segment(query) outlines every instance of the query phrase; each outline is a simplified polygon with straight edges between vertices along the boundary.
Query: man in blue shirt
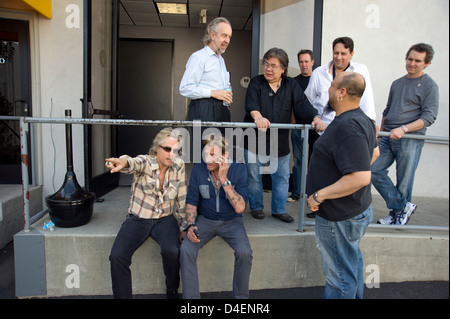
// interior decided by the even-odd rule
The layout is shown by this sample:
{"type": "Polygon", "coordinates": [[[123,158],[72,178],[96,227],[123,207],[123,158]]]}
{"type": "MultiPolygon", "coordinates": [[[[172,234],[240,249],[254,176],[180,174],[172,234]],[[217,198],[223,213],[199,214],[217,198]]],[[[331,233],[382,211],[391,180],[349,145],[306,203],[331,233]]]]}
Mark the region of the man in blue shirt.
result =
{"type": "Polygon", "coordinates": [[[238,299],[245,299],[249,297],[249,280],[252,263],[252,252],[247,234],[243,224],[242,215],[246,207],[247,195],[247,172],[243,164],[228,161],[227,141],[223,138],[217,139],[208,139],[203,151],[204,161],[195,164],[191,174],[186,203],[186,219],[189,226],[180,234],[183,239],[180,253],[181,273],[183,284],[182,298],[187,299],[200,299],[197,263],[198,251],[214,237],[221,236],[234,251],[235,260],[233,284],[233,296],[238,299]]]}
{"type": "Polygon", "coordinates": [[[179,89],[180,94],[185,97],[191,99],[188,111],[188,117],[189,121],[196,120],[222,122],[230,122],[230,107],[224,106],[224,102],[231,104],[233,102],[232,97],[232,92],[226,89],[230,81],[230,75],[226,68],[225,62],[222,56],[230,42],[232,34],[232,28],[230,23],[226,18],[218,17],[210,22],[206,29],[203,41],[205,47],[193,53],[190,57],[186,65],[186,69],[180,84],[179,89]]]}

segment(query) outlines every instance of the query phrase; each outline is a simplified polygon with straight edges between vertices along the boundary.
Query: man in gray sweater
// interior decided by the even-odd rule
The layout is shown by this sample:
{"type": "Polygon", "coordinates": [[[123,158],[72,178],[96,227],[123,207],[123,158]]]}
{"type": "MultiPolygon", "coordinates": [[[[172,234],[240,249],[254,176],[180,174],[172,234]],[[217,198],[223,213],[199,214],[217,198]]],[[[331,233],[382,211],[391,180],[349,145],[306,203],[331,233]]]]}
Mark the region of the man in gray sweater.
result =
{"type": "Polygon", "coordinates": [[[411,139],[404,136],[410,133],[425,135],[427,127],[434,123],[437,116],[439,104],[439,95],[437,83],[428,75],[424,73],[424,69],[430,65],[434,54],[433,48],[429,44],[420,43],[411,46],[406,55],[406,66],[407,74],[393,82],[391,86],[387,104],[383,114],[380,131],[390,132],[389,137],[383,137],[379,140],[380,156],[373,164],[371,168],[372,174],[372,183],[386,202],[387,207],[391,210],[388,216],[379,220],[378,224],[390,224],[405,225],[417,208],[411,201],[415,172],[419,162],[423,146],[424,140],[411,139]],[[388,169],[396,160],[396,167],[397,185],[394,185],[388,175],[388,169]]]}

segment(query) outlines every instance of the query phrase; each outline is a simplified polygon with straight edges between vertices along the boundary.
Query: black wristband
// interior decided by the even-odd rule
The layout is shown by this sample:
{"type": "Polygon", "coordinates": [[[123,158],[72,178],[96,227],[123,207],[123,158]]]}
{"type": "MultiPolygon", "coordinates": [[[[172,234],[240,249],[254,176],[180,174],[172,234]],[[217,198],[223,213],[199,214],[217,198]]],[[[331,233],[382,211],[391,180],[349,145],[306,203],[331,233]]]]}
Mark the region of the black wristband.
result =
{"type": "Polygon", "coordinates": [[[188,231],[190,227],[195,226],[197,225],[194,223],[192,223],[190,224],[183,230],[187,232],[188,231]]]}

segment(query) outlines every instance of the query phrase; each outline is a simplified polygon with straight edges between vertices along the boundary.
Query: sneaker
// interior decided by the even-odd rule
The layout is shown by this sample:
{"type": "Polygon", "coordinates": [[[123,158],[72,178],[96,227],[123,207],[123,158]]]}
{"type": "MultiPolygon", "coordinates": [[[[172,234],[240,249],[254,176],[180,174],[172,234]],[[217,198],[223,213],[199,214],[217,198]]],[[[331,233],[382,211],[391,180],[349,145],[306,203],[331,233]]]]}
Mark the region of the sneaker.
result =
{"type": "Polygon", "coordinates": [[[287,202],[295,202],[299,201],[300,198],[295,195],[291,195],[291,196],[287,198],[287,202]]]}
{"type": "Polygon", "coordinates": [[[383,218],[378,220],[377,223],[378,224],[388,225],[392,225],[396,223],[396,219],[390,214],[383,218]]]}
{"type": "Polygon", "coordinates": [[[408,202],[407,202],[404,209],[401,213],[397,214],[396,219],[396,224],[399,225],[405,225],[409,222],[410,218],[410,217],[415,211],[417,207],[415,204],[408,202]]]}

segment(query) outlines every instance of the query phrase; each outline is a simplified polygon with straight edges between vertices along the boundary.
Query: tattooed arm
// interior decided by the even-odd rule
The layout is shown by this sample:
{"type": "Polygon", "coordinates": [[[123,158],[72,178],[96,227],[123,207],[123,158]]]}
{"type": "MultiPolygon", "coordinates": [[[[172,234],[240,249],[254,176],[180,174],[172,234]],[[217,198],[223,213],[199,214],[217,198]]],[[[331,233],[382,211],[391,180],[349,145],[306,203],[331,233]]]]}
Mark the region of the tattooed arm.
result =
{"type": "Polygon", "coordinates": [[[227,196],[231,205],[232,205],[236,212],[237,213],[241,213],[245,211],[246,203],[242,196],[238,193],[232,185],[224,185],[228,179],[227,175],[229,167],[229,163],[226,156],[220,160],[218,173],[218,177],[227,196]]]}
{"type": "Polygon", "coordinates": [[[193,205],[187,203],[185,213],[186,211],[186,220],[188,225],[192,224],[196,224],[195,223],[197,216],[197,207],[193,205]]]}
{"type": "Polygon", "coordinates": [[[228,198],[230,203],[233,207],[235,209],[236,213],[240,213],[244,212],[246,205],[246,204],[243,198],[235,189],[232,185],[228,185],[228,186],[223,185],[223,188],[228,198]]]}
{"type": "Polygon", "coordinates": [[[194,232],[194,230],[198,230],[198,228],[195,224],[195,223],[197,216],[197,207],[193,205],[187,203],[186,208],[186,220],[188,225],[194,225],[190,227],[189,228],[186,234],[186,232],[182,232],[182,234],[180,235],[183,240],[185,236],[192,242],[195,243],[201,242],[200,241],[194,232]]]}

